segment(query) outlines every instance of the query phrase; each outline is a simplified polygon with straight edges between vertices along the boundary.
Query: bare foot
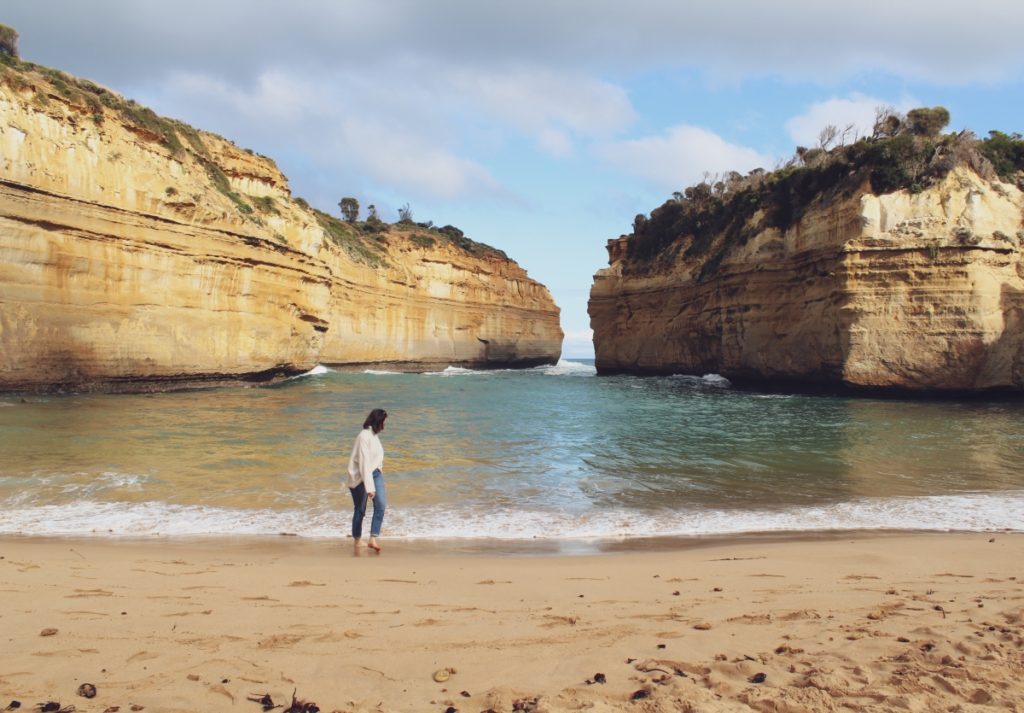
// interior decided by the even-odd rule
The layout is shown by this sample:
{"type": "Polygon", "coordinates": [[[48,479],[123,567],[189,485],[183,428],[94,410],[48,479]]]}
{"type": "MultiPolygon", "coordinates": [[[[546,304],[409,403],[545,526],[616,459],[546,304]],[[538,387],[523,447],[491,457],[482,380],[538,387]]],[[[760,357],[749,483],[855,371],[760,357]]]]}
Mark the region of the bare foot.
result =
{"type": "Polygon", "coordinates": [[[368,547],[379,553],[381,550],[379,543],[372,537],[367,544],[368,547]]]}

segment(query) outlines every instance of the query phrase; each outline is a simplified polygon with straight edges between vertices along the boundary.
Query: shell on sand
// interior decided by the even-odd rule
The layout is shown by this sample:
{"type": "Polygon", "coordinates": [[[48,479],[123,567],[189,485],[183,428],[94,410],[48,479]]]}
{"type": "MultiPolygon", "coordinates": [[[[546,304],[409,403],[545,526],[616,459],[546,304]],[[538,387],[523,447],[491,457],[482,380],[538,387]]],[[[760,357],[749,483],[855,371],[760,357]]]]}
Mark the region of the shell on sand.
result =
{"type": "Polygon", "coordinates": [[[440,683],[449,680],[451,674],[451,670],[447,668],[443,668],[434,672],[433,676],[433,680],[440,683]]]}

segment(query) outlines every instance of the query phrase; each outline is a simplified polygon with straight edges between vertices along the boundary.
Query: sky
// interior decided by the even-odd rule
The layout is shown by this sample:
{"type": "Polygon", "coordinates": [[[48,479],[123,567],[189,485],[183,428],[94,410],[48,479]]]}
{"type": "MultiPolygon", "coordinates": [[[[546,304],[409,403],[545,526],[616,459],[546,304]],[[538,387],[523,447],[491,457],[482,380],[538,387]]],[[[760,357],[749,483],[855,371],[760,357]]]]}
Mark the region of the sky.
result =
{"type": "Polygon", "coordinates": [[[0,22],[18,30],[21,58],[96,81],[166,115],[216,133],[274,159],[289,180],[293,194],[334,215],[344,195],[378,207],[384,220],[397,221],[397,208],[409,204],[414,220],[456,225],[470,238],[502,249],[550,289],[561,310],[565,357],[593,357],[586,301],[594,273],[607,265],[606,242],[630,231],[633,219],[710,174],[776,167],[799,145],[813,147],[823,126],[854,126],[850,135],[870,133],[877,107],[945,106],[951,112],[950,130],[1021,132],[1024,122],[1024,3],[1017,0],[859,0],[853,4],[822,0],[722,0],[700,3],[663,0],[428,0],[178,0],[162,3],[121,0],[1,0],[0,22]]]}

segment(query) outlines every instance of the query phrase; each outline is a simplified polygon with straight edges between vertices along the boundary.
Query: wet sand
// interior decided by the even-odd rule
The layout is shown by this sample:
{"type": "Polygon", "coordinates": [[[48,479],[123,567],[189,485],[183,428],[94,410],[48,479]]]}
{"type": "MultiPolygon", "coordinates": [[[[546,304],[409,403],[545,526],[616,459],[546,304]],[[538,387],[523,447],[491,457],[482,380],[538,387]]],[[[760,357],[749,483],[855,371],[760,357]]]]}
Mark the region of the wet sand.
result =
{"type": "Polygon", "coordinates": [[[384,555],[353,557],[350,543],[311,543],[292,538],[216,542],[0,539],[0,708],[17,699],[25,711],[52,700],[81,711],[261,711],[248,697],[268,694],[286,709],[293,693],[324,711],[649,711],[833,711],[1024,710],[1024,536],[1008,534],[855,535],[797,539],[690,540],[608,546],[602,554],[566,555],[578,545],[540,543],[515,552],[476,546],[449,553],[442,543],[385,543],[384,555]],[[75,693],[87,681],[99,692],[90,700],[75,693]]]}

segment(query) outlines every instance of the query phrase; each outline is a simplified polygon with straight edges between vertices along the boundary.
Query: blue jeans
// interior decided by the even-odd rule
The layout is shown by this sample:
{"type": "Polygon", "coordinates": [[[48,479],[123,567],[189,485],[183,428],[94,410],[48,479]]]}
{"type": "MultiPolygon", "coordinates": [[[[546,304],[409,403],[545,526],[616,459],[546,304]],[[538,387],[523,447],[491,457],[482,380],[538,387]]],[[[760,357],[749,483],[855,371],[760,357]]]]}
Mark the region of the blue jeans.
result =
{"type": "MultiPolygon", "coordinates": [[[[373,498],[373,511],[371,521],[370,537],[376,537],[380,535],[381,529],[386,508],[386,498],[382,471],[376,469],[373,473],[373,480],[376,492],[373,498]]],[[[362,535],[362,526],[365,515],[368,497],[365,484],[361,482],[357,487],[349,489],[353,499],[354,509],[352,524],[352,537],[359,540],[362,535]]]]}

